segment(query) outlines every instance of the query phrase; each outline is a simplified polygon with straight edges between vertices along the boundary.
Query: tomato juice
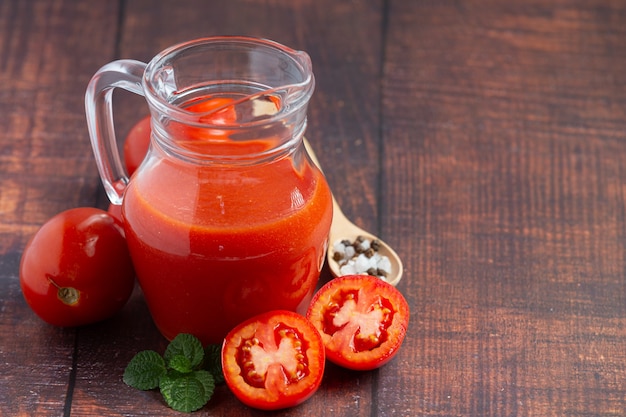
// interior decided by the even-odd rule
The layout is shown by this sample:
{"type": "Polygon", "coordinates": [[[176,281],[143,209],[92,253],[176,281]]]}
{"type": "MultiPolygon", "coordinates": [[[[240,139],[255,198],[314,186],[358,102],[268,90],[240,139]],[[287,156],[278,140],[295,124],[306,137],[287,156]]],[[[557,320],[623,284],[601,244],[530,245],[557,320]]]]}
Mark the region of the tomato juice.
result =
{"type": "MultiPolygon", "coordinates": [[[[172,157],[154,140],[147,158],[133,177],[124,195],[123,212],[127,239],[139,281],[155,323],[166,338],[172,339],[179,333],[192,333],[204,343],[220,343],[225,335],[240,322],[262,312],[279,309],[305,312],[317,283],[326,248],[326,240],[332,217],[331,195],[323,174],[308,161],[302,143],[277,157],[250,164],[200,164],[172,157]]],[[[237,141],[220,137],[228,150],[238,155],[258,151],[259,141],[237,141]]]]}

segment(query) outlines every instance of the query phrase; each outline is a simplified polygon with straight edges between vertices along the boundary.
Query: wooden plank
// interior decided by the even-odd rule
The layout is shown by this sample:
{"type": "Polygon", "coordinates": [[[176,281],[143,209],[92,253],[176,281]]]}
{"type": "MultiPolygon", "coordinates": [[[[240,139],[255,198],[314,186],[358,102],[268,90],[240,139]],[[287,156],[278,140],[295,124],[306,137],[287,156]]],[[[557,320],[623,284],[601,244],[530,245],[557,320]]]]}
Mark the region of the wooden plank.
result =
{"type": "MultiPolygon", "coordinates": [[[[376,160],[366,156],[375,151],[378,132],[379,77],[380,35],[382,2],[374,1],[351,4],[329,1],[273,2],[253,1],[186,1],[183,6],[179,2],[126,1],[121,32],[120,57],[146,61],[163,49],[175,43],[204,36],[239,34],[265,37],[308,52],[312,58],[317,79],[317,89],[310,106],[308,135],[320,152],[320,157],[329,167],[329,181],[338,187],[347,182],[342,179],[351,174],[350,184],[359,184],[360,188],[342,189],[339,197],[359,215],[365,225],[376,227],[376,177],[379,167],[375,162],[362,167],[362,160],[376,160]],[[347,154],[351,159],[344,164],[347,154]]],[[[117,321],[79,332],[76,383],[73,394],[72,415],[93,416],[119,414],[166,416],[173,415],[155,392],[143,393],[125,386],[120,380],[123,369],[134,353],[144,349],[165,350],[164,342],[148,319],[141,295],[136,296],[117,321]]],[[[375,401],[371,387],[377,373],[354,373],[329,365],[322,388],[311,400],[301,406],[281,413],[286,416],[318,416],[327,414],[351,416],[369,416],[375,401]]],[[[205,410],[212,415],[237,416],[252,415],[254,411],[242,405],[222,386],[205,410]]],[[[123,93],[116,103],[116,114],[120,131],[125,131],[146,111],[143,103],[135,97],[123,93]]]]}
{"type": "Polygon", "coordinates": [[[2,173],[0,191],[0,209],[4,215],[0,217],[0,252],[20,250],[36,228],[54,214],[70,207],[93,204],[99,184],[86,129],[84,106],[84,92],[89,79],[100,63],[113,57],[114,45],[109,29],[115,27],[117,10],[113,2],[93,7],[69,1],[6,1],[0,5],[1,54],[6,58],[0,64],[0,124],[3,128],[0,146],[0,169],[2,173]]]}
{"type": "Polygon", "coordinates": [[[626,156],[623,138],[626,127],[626,56],[616,52],[626,48],[626,10],[622,3],[601,1],[459,2],[406,2],[390,1],[383,90],[384,140],[383,231],[406,261],[406,278],[399,286],[410,298],[414,316],[407,340],[398,360],[380,371],[379,387],[385,387],[378,402],[380,415],[474,416],[478,415],[607,416],[622,415],[626,407],[626,372],[622,347],[626,341],[624,257],[625,243],[623,160],[626,156]]]}
{"type": "Polygon", "coordinates": [[[86,83],[97,66],[96,61],[112,59],[115,39],[109,38],[108,30],[116,25],[117,3],[78,4],[73,1],[35,1],[9,0],[0,3],[0,127],[0,286],[4,289],[0,298],[0,398],[0,415],[62,416],[65,412],[73,373],[76,331],[50,327],[37,318],[26,305],[20,290],[18,274],[21,252],[26,242],[42,223],[58,212],[73,206],[94,204],[99,184],[86,131],[83,98],[86,83]],[[96,44],[99,57],[93,55],[96,44]]]}

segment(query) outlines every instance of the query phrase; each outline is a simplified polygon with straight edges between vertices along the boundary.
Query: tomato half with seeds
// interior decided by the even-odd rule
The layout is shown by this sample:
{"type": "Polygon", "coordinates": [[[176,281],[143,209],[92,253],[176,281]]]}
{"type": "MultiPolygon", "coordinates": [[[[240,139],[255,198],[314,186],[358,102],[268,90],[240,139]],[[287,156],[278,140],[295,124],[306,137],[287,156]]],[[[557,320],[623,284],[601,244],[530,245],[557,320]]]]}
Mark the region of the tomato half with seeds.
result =
{"type": "Polygon", "coordinates": [[[295,406],[305,401],[317,390],[321,383],[325,365],[325,352],[321,337],[315,328],[305,317],[290,311],[278,310],[258,315],[238,325],[225,338],[222,350],[222,364],[225,381],[236,397],[245,404],[258,409],[273,410],[295,406]]]}
{"type": "Polygon", "coordinates": [[[67,210],[56,215],[46,222],[35,234],[27,244],[22,255],[20,266],[20,283],[25,300],[34,312],[43,320],[53,325],[65,327],[79,326],[94,323],[110,317],[120,310],[128,300],[134,287],[135,275],[133,266],[124,236],[121,223],[110,214],[102,210],[89,207],[83,207],[67,210]]]}
{"type": "Polygon", "coordinates": [[[409,305],[398,289],[376,277],[365,275],[349,275],[336,278],[325,284],[314,296],[307,312],[307,317],[320,333],[325,346],[327,358],[336,365],[355,370],[370,370],[382,366],[393,358],[402,344],[408,327],[409,317],[409,305]]]}

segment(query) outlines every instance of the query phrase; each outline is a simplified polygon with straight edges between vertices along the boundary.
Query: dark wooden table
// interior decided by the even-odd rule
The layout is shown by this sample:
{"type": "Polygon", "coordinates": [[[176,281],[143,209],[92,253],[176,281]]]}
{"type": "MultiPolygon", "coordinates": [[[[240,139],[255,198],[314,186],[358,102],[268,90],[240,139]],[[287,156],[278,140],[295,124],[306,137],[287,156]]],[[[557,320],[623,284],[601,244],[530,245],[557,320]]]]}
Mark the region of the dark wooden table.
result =
{"type": "MultiPolygon", "coordinates": [[[[398,357],[379,371],[356,373],[329,366],[321,390],[304,405],[275,414],[289,416],[625,416],[626,410],[626,2],[606,0],[455,1],[445,0],[153,1],[1,0],[0,5],[0,371],[0,416],[174,416],[157,394],[130,389],[120,380],[124,367],[137,350],[163,350],[166,343],[154,328],[139,290],[120,314],[104,323],[77,329],[54,328],[35,317],[22,298],[18,278],[19,260],[26,241],[42,223],[60,211],[77,206],[107,206],[88,139],[83,106],[84,91],[92,74],[103,64],[121,57],[146,61],[168,45],[193,38],[223,34],[242,34],[266,37],[310,53],[318,85],[310,106],[308,136],[316,148],[330,183],[346,213],[361,226],[377,233],[395,247],[405,262],[405,277],[399,286],[413,309],[410,329],[398,357]]],[[[220,416],[268,415],[243,406],[222,386],[209,404],[195,415],[220,416]]],[[[117,125],[121,136],[147,111],[143,99],[121,92],[115,96],[117,125]]]]}

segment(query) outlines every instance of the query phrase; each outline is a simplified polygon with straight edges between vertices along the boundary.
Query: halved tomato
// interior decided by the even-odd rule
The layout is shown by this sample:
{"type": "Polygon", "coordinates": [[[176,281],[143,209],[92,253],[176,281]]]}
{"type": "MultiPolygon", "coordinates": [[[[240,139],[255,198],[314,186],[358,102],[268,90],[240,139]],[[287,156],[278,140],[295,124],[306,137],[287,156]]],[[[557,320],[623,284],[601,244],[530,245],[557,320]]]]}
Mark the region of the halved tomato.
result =
{"type": "Polygon", "coordinates": [[[301,403],[310,397],[317,390],[321,383],[325,365],[325,355],[321,337],[315,328],[306,318],[291,311],[279,310],[261,314],[242,323],[232,330],[225,338],[222,349],[222,364],[225,381],[237,398],[245,404],[258,409],[271,410],[291,407],[301,403]]]}
{"type": "Polygon", "coordinates": [[[307,312],[307,317],[320,333],[325,346],[327,358],[332,362],[343,367],[356,370],[369,370],[377,368],[388,362],[397,352],[403,341],[408,328],[409,316],[409,306],[402,294],[393,286],[376,277],[365,275],[349,275],[336,278],[328,282],[315,294],[307,312]]]}

